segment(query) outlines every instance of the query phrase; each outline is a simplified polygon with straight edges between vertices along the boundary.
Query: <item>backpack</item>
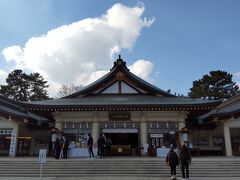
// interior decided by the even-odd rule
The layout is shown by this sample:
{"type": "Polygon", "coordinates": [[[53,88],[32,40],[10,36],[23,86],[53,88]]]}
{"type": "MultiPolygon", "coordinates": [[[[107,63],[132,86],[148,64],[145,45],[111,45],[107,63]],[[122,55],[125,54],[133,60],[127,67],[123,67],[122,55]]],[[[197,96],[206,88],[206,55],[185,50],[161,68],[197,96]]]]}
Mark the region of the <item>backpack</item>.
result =
{"type": "Polygon", "coordinates": [[[190,160],[190,153],[188,149],[186,147],[185,149],[181,149],[180,152],[180,159],[183,160],[190,160]]]}
{"type": "Polygon", "coordinates": [[[179,160],[177,155],[174,151],[170,151],[167,156],[168,161],[167,159],[169,165],[175,165],[175,166],[179,165],[179,160]]]}

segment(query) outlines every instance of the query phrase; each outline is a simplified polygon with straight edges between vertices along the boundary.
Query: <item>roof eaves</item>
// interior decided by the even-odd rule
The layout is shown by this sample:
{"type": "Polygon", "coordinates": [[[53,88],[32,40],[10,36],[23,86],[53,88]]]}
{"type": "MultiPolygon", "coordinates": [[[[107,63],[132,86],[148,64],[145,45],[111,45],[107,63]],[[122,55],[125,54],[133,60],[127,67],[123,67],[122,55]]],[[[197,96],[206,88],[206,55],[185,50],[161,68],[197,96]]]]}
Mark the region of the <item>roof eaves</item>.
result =
{"type": "Polygon", "coordinates": [[[46,122],[49,120],[45,118],[36,114],[29,112],[26,113],[29,115],[30,119],[31,118],[38,121],[42,122],[46,122]]]}

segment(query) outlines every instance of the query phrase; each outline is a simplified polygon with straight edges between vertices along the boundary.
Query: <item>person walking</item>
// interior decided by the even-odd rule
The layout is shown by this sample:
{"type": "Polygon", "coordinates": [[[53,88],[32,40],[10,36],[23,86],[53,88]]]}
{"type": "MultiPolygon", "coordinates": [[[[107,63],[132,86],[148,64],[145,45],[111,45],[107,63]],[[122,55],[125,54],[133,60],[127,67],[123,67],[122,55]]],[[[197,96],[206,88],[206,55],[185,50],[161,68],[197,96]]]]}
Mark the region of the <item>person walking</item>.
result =
{"type": "Polygon", "coordinates": [[[181,166],[182,176],[183,180],[189,180],[189,165],[191,162],[191,155],[189,150],[185,144],[183,144],[180,150],[179,156],[181,164],[181,166]]]}
{"type": "Polygon", "coordinates": [[[166,163],[169,167],[170,165],[171,176],[171,180],[175,180],[176,178],[176,166],[180,165],[179,164],[179,160],[178,156],[176,152],[175,153],[172,145],[170,149],[170,150],[167,155],[166,159],[166,163]]]}
{"type": "Polygon", "coordinates": [[[93,158],[94,157],[93,148],[93,139],[90,133],[88,135],[88,139],[87,143],[89,152],[89,158],[93,158]]]}

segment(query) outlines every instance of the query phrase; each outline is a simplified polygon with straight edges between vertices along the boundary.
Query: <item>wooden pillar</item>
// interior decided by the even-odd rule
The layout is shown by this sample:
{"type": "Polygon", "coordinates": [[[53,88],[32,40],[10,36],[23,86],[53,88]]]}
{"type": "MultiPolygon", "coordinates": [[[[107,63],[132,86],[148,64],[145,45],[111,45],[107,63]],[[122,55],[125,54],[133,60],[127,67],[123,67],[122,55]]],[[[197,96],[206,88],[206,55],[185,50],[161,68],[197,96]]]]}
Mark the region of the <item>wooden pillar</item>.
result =
{"type": "Polygon", "coordinates": [[[97,112],[95,112],[94,115],[93,120],[92,131],[92,135],[94,143],[96,144],[100,134],[100,129],[99,116],[97,112]]]}
{"type": "Polygon", "coordinates": [[[230,128],[228,126],[224,125],[224,134],[225,142],[226,156],[232,156],[232,146],[231,141],[230,128]]]}
{"type": "MultiPolygon", "coordinates": [[[[141,113],[140,118],[140,137],[141,147],[146,146],[147,146],[148,142],[147,141],[147,134],[148,136],[147,131],[147,122],[146,113],[141,113]]],[[[143,155],[147,154],[146,149],[145,150],[142,155],[143,155]]]]}
{"type": "MultiPolygon", "coordinates": [[[[183,134],[181,133],[179,133],[179,139],[180,145],[184,143],[183,136],[183,134]]],[[[179,130],[180,130],[185,127],[185,122],[179,122],[178,125],[179,130]]]]}
{"type": "Polygon", "coordinates": [[[62,122],[63,124],[62,118],[59,112],[55,112],[54,114],[55,124],[55,128],[60,129],[58,130],[62,131],[62,122]]]}

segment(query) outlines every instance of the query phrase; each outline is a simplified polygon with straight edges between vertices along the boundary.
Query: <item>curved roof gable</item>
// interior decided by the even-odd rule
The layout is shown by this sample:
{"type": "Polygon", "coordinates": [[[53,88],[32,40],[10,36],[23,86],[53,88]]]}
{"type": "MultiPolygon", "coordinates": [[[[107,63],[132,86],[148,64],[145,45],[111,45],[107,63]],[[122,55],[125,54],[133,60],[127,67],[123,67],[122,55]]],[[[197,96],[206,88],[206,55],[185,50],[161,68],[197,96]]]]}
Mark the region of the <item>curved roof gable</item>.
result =
{"type": "Polygon", "coordinates": [[[62,98],[72,98],[88,96],[112,95],[117,95],[115,94],[122,95],[127,95],[131,94],[138,95],[150,95],[154,96],[171,97],[175,97],[175,96],[163,90],[158,88],[147,82],[130,72],[126,65],[126,62],[122,60],[120,54],[119,57],[114,63],[114,65],[110,71],[110,72],[105,75],[99,79],[87,86],[83,89],[79,91],[64,97],[62,98]]]}

